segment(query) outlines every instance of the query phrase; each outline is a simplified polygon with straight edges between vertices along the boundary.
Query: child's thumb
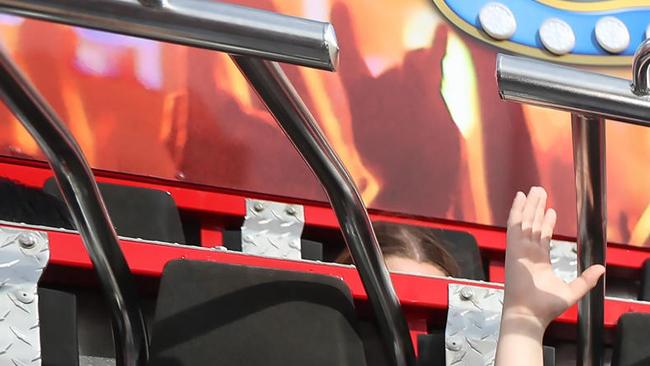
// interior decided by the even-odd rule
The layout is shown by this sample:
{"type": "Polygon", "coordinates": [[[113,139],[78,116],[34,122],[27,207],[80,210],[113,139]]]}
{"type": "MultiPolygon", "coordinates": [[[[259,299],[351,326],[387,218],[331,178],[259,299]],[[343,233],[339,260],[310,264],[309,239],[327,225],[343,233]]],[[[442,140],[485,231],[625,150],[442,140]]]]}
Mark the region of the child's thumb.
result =
{"type": "Polygon", "coordinates": [[[593,265],[588,268],[577,278],[569,284],[571,291],[572,295],[572,299],[570,299],[571,305],[575,303],[579,300],[589,291],[596,285],[599,279],[605,272],[605,266],[597,264],[599,265],[593,265]]]}

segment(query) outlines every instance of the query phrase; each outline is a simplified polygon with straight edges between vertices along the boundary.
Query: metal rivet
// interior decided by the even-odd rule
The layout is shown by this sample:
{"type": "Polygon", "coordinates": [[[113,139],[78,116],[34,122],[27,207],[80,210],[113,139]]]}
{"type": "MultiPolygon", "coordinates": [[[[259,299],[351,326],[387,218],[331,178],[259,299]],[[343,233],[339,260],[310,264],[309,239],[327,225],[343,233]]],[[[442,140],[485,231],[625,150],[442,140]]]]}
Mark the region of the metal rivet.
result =
{"type": "Polygon", "coordinates": [[[185,174],[181,171],[180,171],[175,174],[176,179],[181,180],[185,180],[186,178],[185,174]]]}
{"type": "Polygon", "coordinates": [[[461,337],[457,336],[453,336],[446,340],[446,348],[452,351],[457,351],[461,350],[464,342],[463,341],[461,337]]]}
{"type": "Polygon", "coordinates": [[[253,207],[254,211],[259,212],[263,211],[264,210],[264,206],[263,204],[258,202],[259,203],[255,203],[253,207]]]}
{"type": "Polygon", "coordinates": [[[33,248],[36,244],[36,240],[31,236],[24,234],[20,234],[18,237],[18,242],[21,247],[25,249],[29,249],[33,248]]]}
{"type": "Polygon", "coordinates": [[[622,21],[615,17],[609,16],[605,16],[596,22],[595,30],[596,40],[602,48],[611,53],[619,53],[627,49],[630,43],[630,35],[626,26],[622,21]]]}
{"type": "Polygon", "coordinates": [[[556,55],[562,55],[571,52],[575,46],[575,35],[570,25],[566,22],[558,18],[550,18],[543,22],[539,30],[540,39],[547,50],[556,55]]]}
{"type": "Polygon", "coordinates": [[[468,300],[472,299],[474,295],[472,289],[468,287],[463,287],[460,292],[461,299],[466,300],[468,300]]]}
{"type": "Polygon", "coordinates": [[[286,213],[291,216],[295,216],[297,213],[296,209],[292,206],[288,206],[286,210],[286,213]]]}
{"type": "Polygon", "coordinates": [[[21,302],[27,304],[31,303],[34,299],[34,295],[31,293],[26,291],[20,290],[15,292],[15,297],[21,302]]]}
{"type": "Polygon", "coordinates": [[[482,29],[491,37],[498,40],[506,40],[513,36],[516,30],[517,26],[515,18],[510,9],[504,4],[496,2],[491,2],[481,7],[479,14],[479,19],[482,29]]]}

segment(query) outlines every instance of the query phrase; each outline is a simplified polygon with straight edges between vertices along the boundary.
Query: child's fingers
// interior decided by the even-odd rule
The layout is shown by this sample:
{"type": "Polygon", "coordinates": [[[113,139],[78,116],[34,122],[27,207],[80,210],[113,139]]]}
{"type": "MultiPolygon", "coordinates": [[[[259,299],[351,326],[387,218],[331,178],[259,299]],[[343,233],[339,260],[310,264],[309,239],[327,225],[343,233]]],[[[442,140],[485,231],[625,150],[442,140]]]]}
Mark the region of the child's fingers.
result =
{"type": "Polygon", "coordinates": [[[538,202],[541,197],[540,187],[532,187],[528,195],[523,209],[522,216],[522,231],[528,231],[532,229],[532,227],[538,202]]]}
{"type": "Polygon", "coordinates": [[[541,230],[541,238],[540,243],[545,250],[549,250],[550,242],[552,238],[554,227],[556,223],[557,217],[556,211],[551,208],[546,211],[543,222],[541,230]]]}
{"type": "Polygon", "coordinates": [[[588,268],[577,278],[569,284],[572,294],[571,293],[572,298],[568,299],[571,305],[575,303],[580,299],[596,285],[599,279],[605,272],[605,267],[601,265],[593,265],[588,268]]]}
{"type": "Polygon", "coordinates": [[[542,188],[540,188],[539,196],[535,210],[535,212],[532,227],[533,234],[538,241],[541,236],[541,231],[545,216],[545,213],[547,197],[546,191],[542,188]]]}
{"type": "Polygon", "coordinates": [[[522,191],[518,191],[515,196],[510,212],[508,220],[508,226],[514,225],[520,223],[522,219],[522,213],[526,200],[526,196],[522,191]]]}

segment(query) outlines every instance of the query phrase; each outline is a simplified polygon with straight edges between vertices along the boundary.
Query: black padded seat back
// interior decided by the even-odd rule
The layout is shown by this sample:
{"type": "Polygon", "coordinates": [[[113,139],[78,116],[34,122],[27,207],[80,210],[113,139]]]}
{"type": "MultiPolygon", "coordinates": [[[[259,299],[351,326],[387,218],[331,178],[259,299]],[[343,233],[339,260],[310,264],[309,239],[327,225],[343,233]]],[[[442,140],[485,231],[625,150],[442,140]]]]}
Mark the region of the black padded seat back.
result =
{"type": "Polygon", "coordinates": [[[74,366],[79,365],[79,354],[78,349],[76,296],[70,293],[38,287],[39,304],[40,332],[41,348],[42,366],[74,366]]]}
{"type": "Polygon", "coordinates": [[[351,296],[347,287],[340,279],[314,274],[206,262],[180,260],[171,262],[165,267],[161,281],[155,318],[152,327],[150,366],[232,365],[263,366],[366,366],[363,344],[357,330],[357,320],[351,296]]]}
{"type": "Polygon", "coordinates": [[[644,313],[625,313],[618,320],[611,365],[614,366],[641,366],[650,365],[650,347],[648,347],[648,340],[650,337],[650,314],[644,313]]]}
{"type": "Polygon", "coordinates": [[[644,262],[642,269],[640,289],[638,299],[644,301],[650,301],[650,258],[644,262]]]}
{"type": "Polygon", "coordinates": [[[463,278],[477,280],[487,280],[481,256],[479,247],[474,236],[466,232],[440,229],[432,229],[432,232],[439,238],[441,238],[445,246],[457,262],[460,272],[458,277],[463,278]]]}
{"type": "MultiPolygon", "coordinates": [[[[97,183],[116,231],[121,236],[174,243],[185,244],[185,239],[178,209],[172,197],[168,192],[152,189],[103,183],[97,183]]],[[[44,187],[44,191],[57,197],[62,197],[54,178],[49,178],[44,187]]]]}

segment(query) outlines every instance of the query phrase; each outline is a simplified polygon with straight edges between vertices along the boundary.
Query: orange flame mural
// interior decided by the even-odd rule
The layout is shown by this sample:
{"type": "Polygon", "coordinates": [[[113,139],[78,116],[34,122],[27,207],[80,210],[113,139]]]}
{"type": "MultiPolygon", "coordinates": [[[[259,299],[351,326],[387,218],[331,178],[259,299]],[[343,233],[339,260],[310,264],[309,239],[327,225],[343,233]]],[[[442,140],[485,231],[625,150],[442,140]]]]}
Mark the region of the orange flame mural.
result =
{"type": "MultiPolygon", "coordinates": [[[[551,203],[559,213],[558,231],[567,235],[575,235],[575,202],[569,117],[566,113],[503,102],[498,97],[494,76],[496,50],[456,32],[438,16],[429,0],[391,0],[369,6],[366,1],[308,0],[299,1],[239,0],[238,4],[333,22],[341,48],[341,64],[337,74],[288,66],[284,68],[360,188],[366,205],[377,209],[427,217],[503,225],[514,193],[537,183],[548,188],[551,203]]],[[[5,16],[0,17],[0,36],[5,47],[65,121],[94,167],[249,191],[314,200],[326,200],[320,186],[227,55],[202,50],[5,16]]],[[[645,182],[650,181],[650,130],[610,122],[607,135],[609,240],[639,245],[650,245],[650,195],[645,182]]],[[[0,153],[43,159],[37,145],[5,108],[0,108],[0,153]]],[[[606,68],[599,71],[629,78],[627,68],[606,68]]]]}

